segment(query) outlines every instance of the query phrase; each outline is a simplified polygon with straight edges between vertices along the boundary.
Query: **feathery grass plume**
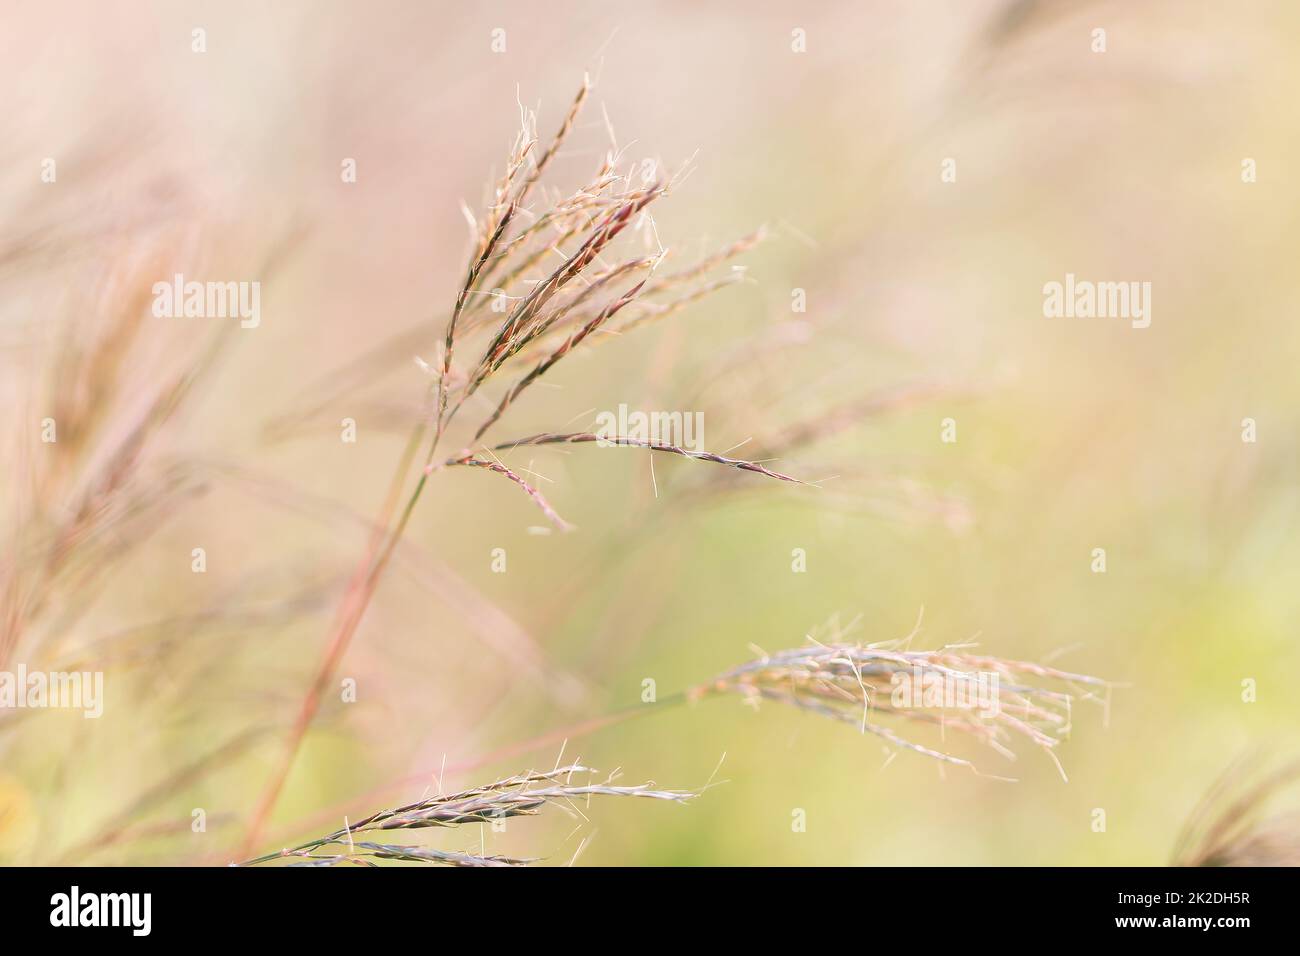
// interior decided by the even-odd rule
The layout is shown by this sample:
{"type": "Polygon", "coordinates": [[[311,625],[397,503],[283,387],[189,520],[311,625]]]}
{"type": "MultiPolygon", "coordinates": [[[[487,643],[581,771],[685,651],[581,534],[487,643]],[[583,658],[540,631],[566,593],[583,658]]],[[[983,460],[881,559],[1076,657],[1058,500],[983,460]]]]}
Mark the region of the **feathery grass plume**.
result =
{"type": "Polygon", "coordinates": [[[1244,755],[1233,762],[1204,796],[1187,821],[1176,844],[1172,865],[1197,867],[1300,866],[1300,809],[1267,815],[1268,806],[1283,792],[1300,784],[1300,759],[1268,772],[1262,755],[1244,755]]]}
{"type": "MultiPolygon", "coordinates": [[[[659,244],[649,213],[650,205],[668,195],[683,174],[636,186],[637,167],[620,174],[621,152],[606,152],[593,178],[570,195],[544,189],[541,179],[563,140],[569,135],[591,88],[585,80],[553,142],[535,161],[535,116],[526,111],[505,171],[487,200],[487,213],[481,220],[466,211],[472,229],[469,263],[435,362],[417,361],[435,377],[433,427],[439,438],[458,416],[461,408],[498,374],[518,370],[519,378],[494,404],[495,412],[474,431],[476,442],[533,382],[581,344],[588,346],[671,314],[743,278],[743,273],[733,272],[720,280],[707,281],[710,272],[756,246],[766,233],[762,229],[673,273],[636,279],[635,273],[652,270],[675,254],[659,244]],[[658,252],[607,263],[624,237],[637,233],[658,252]],[[478,361],[464,368],[453,362],[478,338],[484,339],[478,361]],[[529,197],[537,192],[548,205],[530,209],[529,197]],[[558,256],[561,264],[546,272],[544,261],[558,256]],[[632,280],[627,288],[617,288],[623,279],[632,280]]],[[[267,428],[270,437],[284,437],[332,410],[339,401],[427,343],[427,325],[420,322],[323,377],[299,407],[282,415],[267,428]]]]}
{"type": "MultiPolygon", "coordinates": [[[[566,200],[554,199],[548,211],[538,214],[529,208],[530,194],[543,191],[540,180],[574,125],[591,87],[586,78],[551,145],[534,160],[536,117],[525,110],[503,176],[498,180],[482,222],[467,212],[472,234],[472,252],[444,332],[438,362],[421,364],[432,374],[424,412],[413,423],[366,550],[351,576],[327,643],[289,731],[283,751],[251,814],[239,855],[253,851],[278,800],[302,742],[319,709],[321,697],[350,644],[431,476],[439,470],[437,452],[460,409],[501,372],[526,361],[534,363],[494,405],[495,410],[474,434],[474,443],[503,416],[520,393],[646,291],[648,280],[633,274],[653,267],[668,255],[661,245],[656,257],[634,256],[610,266],[620,237],[638,232],[658,242],[647,208],[668,193],[676,178],[634,185],[635,167],[624,176],[614,175],[619,156],[607,154],[590,186],[566,200]],[[454,362],[481,332],[484,338],[478,360],[461,370],[454,362]],[[422,445],[428,445],[413,487],[400,509],[404,486],[422,445]],[[548,254],[558,256],[561,264],[539,278],[528,274],[548,254]],[[509,305],[499,323],[477,303],[488,300],[509,305]]],[[[538,491],[505,463],[467,447],[442,464],[482,468],[502,475],[521,488],[559,528],[567,527],[538,491]]],[[[681,455],[790,481],[796,480],[749,462],[626,439],[618,442],[681,455]]],[[[747,239],[671,278],[662,288],[685,288],[711,268],[750,247],[756,239],[747,239]]],[[[523,439],[509,445],[590,439],[576,436],[523,439]]],[[[686,294],[693,299],[705,293],[699,289],[686,294]]]]}
{"type": "Polygon", "coordinates": [[[365,857],[445,864],[455,866],[496,866],[523,865],[533,860],[450,852],[422,846],[357,841],[357,835],[385,831],[447,827],[490,822],[518,816],[532,816],[551,806],[573,813],[568,807],[575,799],[596,796],[634,797],[683,803],[695,795],[691,791],[657,790],[650,783],[633,786],[616,786],[614,774],[595,784],[574,784],[573,775],[596,772],[576,763],[546,771],[530,771],[475,788],[438,796],[373,814],[345,828],[291,848],[249,860],[239,865],[250,866],[285,858],[298,858],[311,865],[334,865],[346,862],[359,862],[365,857]],[[330,851],[322,853],[327,848],[346,848],[346,852],[330,851]]]}
{"type": "Polygon", "coordinates": [[[688,700],[735,692],[754,704],[766,698],[851,724],[891,744],[949,764],[976,769],[970,760],[908,740],[893,728],[893,722],[929,724],[966,734],[1007,758],[1016,759],[1012,746],[1018,739],[1043,749],[1066,776],[1052,750],[1070,732],[1072,700],[1097,698],[1093,691],[1108,687],[1104,680],[1034,664],[967,653],[965,645],[924,652],[905,649],[909,639],[874,644],[822,643],[810,638],[811,646],[772,653],[736,667],[687,692],[688,700]],[[1041,687],[1031,681],[1059,685],[1041,687]]]}

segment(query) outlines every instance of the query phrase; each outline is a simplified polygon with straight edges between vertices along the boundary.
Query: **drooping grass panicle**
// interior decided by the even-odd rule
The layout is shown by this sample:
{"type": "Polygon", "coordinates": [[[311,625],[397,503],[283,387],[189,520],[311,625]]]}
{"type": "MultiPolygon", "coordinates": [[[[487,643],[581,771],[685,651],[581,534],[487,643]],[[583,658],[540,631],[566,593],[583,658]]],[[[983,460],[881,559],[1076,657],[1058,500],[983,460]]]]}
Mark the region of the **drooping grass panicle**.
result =
{"type": "Polygon", "coordinates": [[[891,744],[950,764],[975,767],[968,759],[912,741],[895,729],[900,723],[930,724],[964,733],[1009,759],[1014,759],[1013,742],[1021,739],[1050,753],[1070,731],[1072,701],[1093,698],[1108,685],[1098,678],[1067,672],[1037,664],[965,653],[963,649],[916,651],[889,646],[840,643],[824,644],[814,641],[807,647],[780,651],[738,666],[689,691],[692,700],[722,694],[738,694],[753,702],[768,699],[853,724],[862,732],[875,734],[891,744]]]}

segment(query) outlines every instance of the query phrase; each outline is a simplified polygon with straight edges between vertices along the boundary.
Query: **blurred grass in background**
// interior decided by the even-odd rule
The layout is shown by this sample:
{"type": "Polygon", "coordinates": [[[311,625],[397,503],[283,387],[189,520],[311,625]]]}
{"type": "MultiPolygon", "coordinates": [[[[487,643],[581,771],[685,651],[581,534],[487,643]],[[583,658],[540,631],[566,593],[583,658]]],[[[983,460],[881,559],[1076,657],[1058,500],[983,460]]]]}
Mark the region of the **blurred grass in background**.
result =
{"type": "MultiPolygon", "coordinates": [[[[1059,749],[1070,783],[1032,748],[1012,767],[995,754],[961,751],[1017,785],[971,776],[905,753],[887,767],[879,741],[807,715],[720,699],[620,724],[568,744],[565,756],[675,788],[726,779],[685,808],[624,801],[591,807],[587,864],[1163,864],[1194,801],[1240,750],[1294,748],[1300,710],[1288,681],[1296,671],[1300,402],[1295,314],[1297,116],[1285,100],[1300,78],[1294,48],[1300,13],[1289,3],[874,3],[827,6],[662,3],[554,5],[164,4],[112,9],[79,2],[10,11],[0,53],[14,95],[2,193],[8,233],[51,224],[48,262],[3,273],[7,343],[60,318],[61,290],[88,286],[120,246],[192,234],[192,273],[244,276],[276,234],[300,228],[304,239],[263,295],[263,328],[245,333],[186,424],[186,449],[299,489],[288,505],[221,477],[125,565],[65,648],[147,622],[150,667],[112,670],[104,719],[45,713],[0,731],[0,860],[221,860],[233,847],[323,645],[330,618],[401,449],[402,431],[359,422],[358,444],[340,444],[334,410],[288,442],[267,443],[262,429],[322,375],[424,316],[431,360],[465,259],[461,198],[473,208],[503,161],[522,99],[550,133],[586,68],[628,155],[696,167],[655,220],[664,243],[697,255],[769,222],[777,236],[746,259],[752,279],[661,325],[572,361],[503,423],[503,437],[557,427],[596,408],[703,410],[707,445],[717,451],[860,394],[916,381],[942,385],[939,397],[862,422],[778,466],[812,480],[841,474],[819,490],[740,480],[731,492],[695,500],[702,463],[655,460],[624,449],[536,450],[548,498],[580,530],[566,537],[529,534],[540,519],[516,488],[478,473],[439,475],[408,533],[421,558],[386,579],[340,672],[358,680],[357,705],[326,704],[276,813],[275,842],[335,827],[341,817],[420,795],[442,765],[469,762],[540,733],[638,703],[647,677],[664,697],[837,616],[867,642],[905,636],[925,608],[917,648],[976,640],[988,654],[1054,663],[1117,681],[1107,727],[1100,706],[1077,707],[1073,738],[1059,749]],[[1042,286],[1070,272],[1088,279],[1153,283],[1153,324],[1042,317],[1042,286]],[[701,387],[718,355],[786,324],[797,331],[743,393],[701,387]],[[119,811],[135,826],[188,819],[192,806],[210,813],[210,831],[84,848],[119,811]],[[252,728],[261,744],[138,809],[140,791],[252,728]],[[59,207],[32,200],[34,170],[44,155],[60,156],[59,207]],[[565,685],[519,665],[522,640],[534,641],[565,685]],[[169,619],[220,608],[224,620],[189,633],[169,619]],[[292,613],[242,616],[300,594],[292,613]],[[209,573],[189,573],[190,548],[207,549],[209,573]],[[358,183],[339,183],[341,158],[357,158],[358,183]],[[189,52],[192,27],[208,30],[208,53],[189,52]],[[417,775],[425,781],[371,796],[386,781],[417,775]],[[1242,418],[1258,420],[1259,443],[1241,443],[1242,418]],[[1107,574],[1089,572],[1092,548],[1107,549],[1107,574]],[[791,549],[806,549],[808,573],[790,573],[791,549]],[[492,28],[506,28],[507,53],[489,52],[492,28]],[[506,549],[508,573],[491,573],[491,549],[506,549]],[[793,288],[807,291],[807,314],[790,314],[793,288]],[[1240,181],[1244,157],[1258,161],[1259,182],[1240,181]],[[793,28],[807,30],[807,53],[790,52],[793,28]],[[938,441],[946,417],[957,421],[957,443],[938,441]],[[1090,52],[1095,27],[1107,30],[1107,53],[1090,52]],[[1258,681],[1258,702],[1242,703],[1244,678],[1258,681]],[[793,809],[807,810],[807,833],[791,832],[793,809]],[[1106,809],[1108,832],[1091,831],[1093,808],[1106,809]],[[947,157],[957,160],[957,182],[939,181],[947,157]]],[[[483,833],[488,850],[566,860],[578,846],[575,821],[546,817],[483,833]]],[[[559,178],[576,185],[608,142],[596,108],[560,159],[559,178]]],[[[455,788],[555,760],[550,747],[450,775],[455,788]]],[[[405,360],[363,393],[406,402],[425,379],[405,360]]],[[[459,849],[479,835],[465,830],[438,842],[459,849]]]]}

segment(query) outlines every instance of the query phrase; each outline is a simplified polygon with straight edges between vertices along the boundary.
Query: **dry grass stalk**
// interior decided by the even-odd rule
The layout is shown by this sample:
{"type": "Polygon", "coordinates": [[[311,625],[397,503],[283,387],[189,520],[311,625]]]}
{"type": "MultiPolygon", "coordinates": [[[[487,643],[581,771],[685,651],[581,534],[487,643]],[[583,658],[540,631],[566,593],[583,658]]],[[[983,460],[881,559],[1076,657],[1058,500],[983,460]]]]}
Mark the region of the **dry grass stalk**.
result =
{"type": "Polygon", "coordinates": [[[431,798],[373,814],[354,824],[289,849],[250,860],[240,865],[255,865],[283,858],[298,858],[310,865],[334,865],[370,857],[461,866],[490,866],[521,865],[536,861],[450,852],[419,846],[358,841],[357,835],[384,831],[452,827],[536,815],[550,805],[567,811],[575,800],[599,796],[636,797],[682,803],[694,796],[692,792],[655,790],[651,784],[616,786],[613,775],[596,784],[573,784],[573,775],[596,772],[577,763],[545,771],[530,771],[483,786],[431,798]],[[346,852],[320,852],[329,847],[346,848],[346,852]]]}
{"type": "MultiPolygon", "coordinates": [[[[610,267],[603,258],[614,254],[616,240],[627,231],[653,233],[646,209],[669,192],[672,181],[633,185],[633,171],[616,176],[617,156],[606,155],[592,183],[568,199],[555,199],[549,211],[538,214],[529,209],[528,200],[571,130],[590,91],[586,79],[551,144],[536,158],[535,118],[527,112],[482,221],[470,217],[474,240],[466,272],[449,316],[431,390],[432,412],[414,423],[366,551],[351,577],[325,649],[290,730],[284,750],[250,818],[242,849],[252,852],[290,772],[301,743],[318,710],[322,696],[364,616],[378,584],[433,472],[444,434],[471,397],[516,363],[531,360],[536,349],[549,354],[508,389],[473,437],[476,443],[502,416],[521,392],[647,291],[647,279],[636,280],[620,292],[618,282],[660,261],[666,254],[632,257],[610,267]],[[487,334],[479,359],[465,369],[457,369],[453,360],[479,331],[487,334]],[[395,509],[419,448],[427,440],[423,465],[401,511],[395,509]],[[559,255],[560,265],[538,279],[527,274],[547,253],[559,255]],[[494,323],[481,304],[512,303],[499,323],[494,323]],[[578,243],[571,252],[561,248],[567,242],[578,243]]],[[[484,468],[502,475],[520,487],[557,525],[565,526],[538,491],[496,457],[482,458],[467,448],[445,464],[484,468]]],[[[757,241],[751,237],[663,282],[661,288],[683,288],[757,241]]],[[[789,481],[796,480],[751,463],[627,439],[624,443],[696,458],[789,481]]],[[[678,302],[699,298],[701,289],[684,294],[678,302]]],[[[509,444],[543,443],[538,435],[509,444]]],[[[565,441],[585,441],[583,436],[567,436],[565,441]]]]}

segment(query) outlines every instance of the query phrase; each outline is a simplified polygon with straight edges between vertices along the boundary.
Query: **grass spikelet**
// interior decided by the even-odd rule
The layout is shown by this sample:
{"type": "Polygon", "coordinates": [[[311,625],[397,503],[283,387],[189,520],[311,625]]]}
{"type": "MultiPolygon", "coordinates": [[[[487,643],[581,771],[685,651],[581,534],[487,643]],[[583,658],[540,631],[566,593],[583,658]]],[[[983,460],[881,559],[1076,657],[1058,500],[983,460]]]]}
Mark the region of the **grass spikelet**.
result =
{"type": "Polygon", "coordinates": [[[525,491],[525,492],[552,523],[561,531],[571,530],[571,526],[558,515],[542,494],[519,475],[499,461],[468,456],[455,460],[452,464],[463,466],[484,468],[501,475],[512,481],[525,491]]]}
{"type": "MultiPolygon", "coordinates": [[[[543,433],[502,443],[493,447],[493,451],[508,450],[524,446],[556,444],[574,444],[597,443],[606,446],[635,447],[721,465],[727,467],[759,474],[778,480],[802,485],[807,483],[795,477],[774,471],[755,461],[732,458],[709,452],[696,451],[667,443],[622,436],[604,436],[589,432],[573,433],[543,433]]],[[[448,461],[447,465],[462,464],[461,459],[448,461]]]]}

